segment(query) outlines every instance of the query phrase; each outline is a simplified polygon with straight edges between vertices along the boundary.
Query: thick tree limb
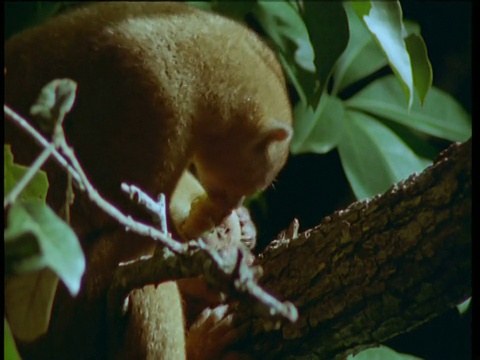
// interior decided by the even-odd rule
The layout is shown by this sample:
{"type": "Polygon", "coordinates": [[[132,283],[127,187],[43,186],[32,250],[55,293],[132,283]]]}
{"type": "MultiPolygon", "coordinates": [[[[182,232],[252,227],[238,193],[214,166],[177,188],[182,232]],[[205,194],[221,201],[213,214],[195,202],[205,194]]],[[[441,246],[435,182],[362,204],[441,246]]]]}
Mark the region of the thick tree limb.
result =
{"type": "Polygon", "coordinates": [[[367,201],[358,202],[326,218],[315,228],[301,234],[293,240],[276,241],[262,254],[259,263],[265,269],[261,284],[281,298],[291,300],[299,309],[299,320],[294,324],[284,324],[276,331],[261,318],[253,319],[254,330],[249,336],[247,347],[263,358],[280,358],[297,357],[329,359],[377,344],[416,327],[459,303],[471,294],[471,140],[461,144],[454,144],[440,155],[430,168],[394,186],[384,194],[367,201]]]}

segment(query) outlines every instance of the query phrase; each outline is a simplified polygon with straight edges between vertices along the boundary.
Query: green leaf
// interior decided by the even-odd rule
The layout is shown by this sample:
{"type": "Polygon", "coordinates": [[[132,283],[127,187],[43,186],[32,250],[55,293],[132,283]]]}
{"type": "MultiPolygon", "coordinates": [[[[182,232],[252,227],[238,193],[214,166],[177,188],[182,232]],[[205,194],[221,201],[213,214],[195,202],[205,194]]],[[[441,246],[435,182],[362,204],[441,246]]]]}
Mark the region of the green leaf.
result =
{"type": "Polygon", "coordinates": [[[416,34],[410,34],[405,40],[406,45],[411,61],[412,66],[413,78],[415,89],[420,98],[420,102],[423,104],[432,85],[433,77],[431,64],[428,57],[426,46],[421,36],[416,34]]]}
{"type": "Polygon", "coordinates": [[[349,355],[346,360],[422,360],[422,359],[411,355],[399,353],[385,346],[381,346],[369,349],[361,351],[355,355],[349,355]]]}
{"type": "Polygon", "coordinates": [[[59,276],[73,295],[78,293],[82,276],[85,269],[85,259],[77,238],[72,229],[45,204],[38,201],[16,202],[10,209],[8,215],[8,227],[4,233],[5,241],[5,250],[7,266],[17,273],[31,272],[48,266],[59,276]]]}
{"type": "Polygon", "coordinates": [[[299,65],[303,69],[311,73],[315,73],[314,56],[313,50],[310,42],[305,39],[300,39],[300,37],[297,41],[298,47],[294,55],[295,63],[299,65]]]}
{"type": "Polygon", "coordinates": [[[429,163],[421,159],[390,129],[374,118],[363,113],[352,111],[346,111],[346,118],[344,135],[340,141],[338,147],[340,156],[345,173],[355,194],[358,199],[368,198],[384,192],[394,183],[406,178],[413,173],[422,171],[429,163]]]}
{"type": "Polygon", "coordinates": [[[313,60],[314,54],[310,41],[307,29],[300,15],[292,4],[284,2],[259,1],[253,9],[253,13],[255,17],[261,25],[277,52],[278,58],[281,63],[286,75],[297,91],[302,102],[307,103],[314,103],[319,96],[317,89],[319,88],[319,83],[313,74],[315,69],[313,60]]]}
{"type": "Polygon", "coordinates": [[[348,20],[348,24],[350,29],[350,36],[348,44],[345,50],[340,57],[335,65],[333,76],[334,76],[334,84],[332,93],[335,94],[357,81],[375,72],[388,64],[387,59],[376,42],[374,41],[372,36],[353,10],[347,1],[344,4],[348,20]]]}
{"type": "Polygon", "coordinates": [[[434,87],[430,91],[422,107],[417,96],[409,112],[402,99],[402,91],[396,79],[392,76],[387,76],[372,83],[363,90],[345,102],[346,106],[351,109],[361,110],[382,117],[392,120],[427,134],[452,141],[464,141],[471,136],[471,121],[469,116],[457,102],[448,94],[434,87]]]}
{"type": "Polygon", "coordinates": [[[403,24],[404,26],[405,34],[404,38],[409,55],[411,60],[414,85],[417,94],[419,94],[421,103],[425,101],[426,96],[432,85],[433,77],[432,67],[428,55],[425,42],[424,41],[420,34],[420,27],[418,24],[411,21],[405,20],[403,24]]]}
{"type": "Polygon", "coordinates": [[[4,317],[4,359],[7,360],[21,360],[21,358],[19,354],[7,320],[4,317]]]}
{"type": "MultiPolygon", "coordinates": [[[[352,8],[349,2],[343,2],[345,8],[348,20],[350,31],[350,37],[347,47],[338,60],[335,65],[333,76],[334,80],[332,94],[337,94],[350,85],[374,73],[384,67],[388,65],[388,61],[384,53],[360,19],[352,8]]],[[[404,23],[407,37],[413,34],[420,35],[420,27],[416,23],[406,20],[404,23]]],[[[417,70],[414,64],[414,84],[417,70]]],[[[419,66],[424,65],[421,62],[419,66]]]]}
{"type": "MultiPolygon", "coordinates": [[[[14,188],[16,184],[24,175],[28,171],[28,167],[15,164],[13,160],[13,156],[10,145],[4,145],[4,193],[7,194],[14,188]]],[[[45,203],[49,184],[46,173],[40,170],[33,178],[19,196],[17,200],[39,200],[45,203]]]]}
{"type": "Polygon", "coordinates": [[[461,303],[457,305],[457,309],[460,315],[464,313],[469,309],[471,302],[471,296],[461,303]]]}
{"type": "MultiPolygon", "coordinates": [[[[347,16],[341,2],[337,1],[326,1],[324,2],[307,1],[303,2],[304,8],[303,17],[315,55],[314,61],[320,86],[318,91],[322,91],[326,86],[327,81],[337,60],[345,49],[347,45],[349,37],[349,32],[347,16]]],[[[316,103],[311,104],[316,107],[316,103]]]]}
{"type": "Polygon", "coordinates": [[[291,82],[298,94],[301,102],[306,104],[315,102],[312,98],[315,93],[318,83],[313,75],[300,67],[295,61],[292,54],[286,54],[278,53],[277,56],[288,79],[291,82]]]}
{"type": "MultiPolygon", "coordinates": [[[[310,43],[310,41],[305,23],[295,8],[287,2],[259,1],[256,5],[253,10],[254,15],[259,21],[269,37],[282,52],[287,53],[295,50],[300,47],[302,43],[310,43]]],[[[313,49],[311,53],[313,54],[313,49]]],[[[313,55],[312,60],[313,63],[313,55]]]]}
{"type": "Polygon", "coordinates": [[[51,310],[58,282],[58,276],[48,268],[30,273],[18,275],[6,279],[5,284],[5,312],[9,322],[12,332],[17,339],[26,342],[31,342],[47,331],[51,316],[51,310]]]}
{"type": "Polygon", "coordinates": [[[368,16],[372,8],[372,1],[349,1],[349,3],[353,10],[357,13],[358,17],[362,18],[364,16],[368,16]]]}
{"type": "Polygon", "coordinates": [[[405,32],[404,37],[404,38],[407,37],[412,34],[421,35],[421,30],[419,24],[413,21],[405,19],[403,22],[405,32]]]}
{"type": "Polygon", "coordinates": [[[410,107],[413,101],[414,91],[414,87],[411,62],[403,36],[402,10],[399,1],[371,1],[367,14],[368,7],[362,2],[353,1],[349,3],[365,24],[387,57],[389,63],[393,71],[402,85],[402,89],[407,99],[408,106],[410,107]]]}
{"type": "Polygon", "coordinates": [[[315,111],[311,107],[299,102],[296,107],[294,113],[294,134],[291,145],[291,149],[292,153],[296,154],[308,152],[325,153],[337,146],[338,142],[342,135],[345,118],[343,103],[340,99],[324,94],[321,99],[315,111]]]}
{"type": "Polygon", "coordinates": [[[42,255],[40,246],[34,233],[30,231],[26,231],[19,234],[14,241],[6,241],[4,245],[5,251],[5,270],[8,275],[13,275],[25,272],[35,271],[44,268],[46,265],[42,255]]]}

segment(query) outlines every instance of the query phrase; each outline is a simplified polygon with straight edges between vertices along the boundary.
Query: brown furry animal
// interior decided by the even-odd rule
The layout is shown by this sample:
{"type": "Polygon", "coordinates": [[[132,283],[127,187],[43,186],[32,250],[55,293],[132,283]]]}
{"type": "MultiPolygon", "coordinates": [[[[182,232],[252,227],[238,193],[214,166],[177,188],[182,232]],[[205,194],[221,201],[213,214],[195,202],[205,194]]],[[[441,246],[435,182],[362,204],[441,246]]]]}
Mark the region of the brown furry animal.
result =
{"type": "MultiPolygon", "coordinates": [[[[113,2],[89,5],[59,16],[41,25],[16,35],[5,43],[5,102],[28,118],[30,108],[42,87],[55,78],[72,78],[78,85],[76,102],[64,125],[69,143],[73,146],[88,176],[100,192],[122,210],[144,220],[149,218],[120,191],[120,182],[135,184],[151,195],[163,193],[170,199],[187,167],[193,163],[201,185],[186,179],[179,187],[170,207],[177,233],[186,238],[198,237],[220,223],[246,196],[268,187],[286,161],[292,130],[292,116],[282,71],[273,53],[252,31],[226,18],[175,3],[120,3],[113,2]]],[[[140,359],[181,359],[186,357],[181,298],[174,282],[139,289],[132,294],[132,315],[126,334],[125,349],[108,349],[105,316],[105,294],[118,263],[151,253],[154,246],[151,241],[128,233],[78,194],[72,210],[72,226],[79,236],[87,257],[87,269],[79,296],[72,300],[62,286],[58,289],[48,333],[33,344],[21,347],[25,358],[104,359],[112,355],[140,359]]],[[[17,162],[29,164],[39,151],[24,134],[6,123],[6,142],[10,143],[17,162]]],[[[47,167],[50,184],[48,203],[58,212],[64,203],[65,175],[52,164],[47,167]]]]}

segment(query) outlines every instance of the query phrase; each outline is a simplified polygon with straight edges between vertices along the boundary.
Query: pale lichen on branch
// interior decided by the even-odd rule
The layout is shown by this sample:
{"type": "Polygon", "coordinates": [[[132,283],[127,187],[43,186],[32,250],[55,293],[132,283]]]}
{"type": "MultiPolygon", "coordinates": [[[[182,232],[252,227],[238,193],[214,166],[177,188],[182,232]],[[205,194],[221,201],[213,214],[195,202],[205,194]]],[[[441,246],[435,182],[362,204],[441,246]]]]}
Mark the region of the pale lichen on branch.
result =
{"type": "Polygon", "coordinates": [[[136,199],[137,203],[145,207],[149,212],[152,216],[154,221],[158,222],[160,231],[161,231],[168,236],[166,214],[166,198],[164,194],[160,194],[157,202],[152,199],[139,188],[134,185],[129,185],[122,182],[121,188],[125,193],[129,194],[131,200],[136,199]]]}

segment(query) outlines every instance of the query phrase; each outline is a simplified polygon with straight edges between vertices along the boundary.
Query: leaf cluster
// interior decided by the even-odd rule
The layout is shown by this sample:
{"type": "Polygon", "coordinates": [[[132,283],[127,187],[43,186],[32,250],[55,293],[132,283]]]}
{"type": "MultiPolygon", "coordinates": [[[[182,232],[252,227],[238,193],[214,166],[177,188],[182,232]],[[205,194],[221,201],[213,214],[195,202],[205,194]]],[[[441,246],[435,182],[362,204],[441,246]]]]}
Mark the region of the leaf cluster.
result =
{"type": "Polygon", "coordinates": [[[292,154],[311,153],[323,154],[338,148],[343,168],[357,200],[367,198],[383,192],[392,184],[424,169],[431,161],[436,152],[429,143],[432,138],[463,142],[471,136],[471,118],[451,96],[432,86],[432,70],[424,40],[416,23],[403,19],[402,9],[399,1],[302,2],[296,1],[274,2],[267,1],[243,2],[211,1],[190,4],[225,14],[255,25],[275,50],[289,82],[295,90],[298,100],[294,105],[294,135],[291,147],[292,154]]]}

